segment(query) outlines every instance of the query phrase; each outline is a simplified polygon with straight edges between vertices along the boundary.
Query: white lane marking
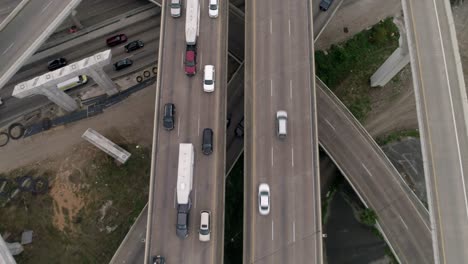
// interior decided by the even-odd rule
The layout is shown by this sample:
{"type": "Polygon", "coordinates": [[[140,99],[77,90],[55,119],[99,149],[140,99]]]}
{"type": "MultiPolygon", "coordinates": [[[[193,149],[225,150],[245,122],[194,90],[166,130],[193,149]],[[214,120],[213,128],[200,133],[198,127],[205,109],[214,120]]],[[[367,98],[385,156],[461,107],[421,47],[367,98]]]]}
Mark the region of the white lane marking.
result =
{"type": "Polygon", "coordinates": [[[271,166],[273,167],[274,160],[273,147],[271,149],[271,166]]]}
{"type": "Polygon", "coordinates": [[[197,129],[198,133],[198,137],[200,135],[199,131],[200,133],[200,117],[198,117],[198,128],[197,129]]]}
{"type": "Polygon", "coordinates": [[[295,242],[295,221],[293,221],[293,242],[295,242]]]}
{"type": "Polygon", "coordinates": [[[271,97],[273,96],[273,82],[271,78],[270,83],[271,97]]]}
{"type": "Polygon", "coordinates": [[[294,167],[294,150],[295,149],[291,148],[291,159],[292,167],[294,167]]]}
{"type": "Polygon", "coordinates": [[[408,228],[408,227],[401,216],[402,215],[398,215],[401,221],[405,227],[407,230],[408,228]]]}
{"type": "Polygon", "coordinates": [[[272,220],[272,240],[274,240],[274,223],[272,220]]]}
{"type": "Polygon", "coordinates": [[[290,88],[290,99],[292,99],[292,81],[291,79],[289,84],[290,88]]]}
{"type": "Polygon", "coordinates": [[[174,203],[173,201],[173,207],[176,208],[176,188],[174,188],[174,198],[173,196],[174,200],[173,198],[174,203]]]}
{"type": "Polygon", "coordinates": [[[179,116],[178,120],[177,131],[177,135],[180,136],[180,119],[181,119],[179,116]]]}
{"type": "Polygon", "coordinates": [[[369,175],[369,176],[373,176],[372,175],[366,166],[362,163],[361,164],[362,166],[366,171],[369,175]]]}
{"type": "Polygon", "coordinates": [[[288,27],[289,35],[291,35],[291,22],[292,21],[288,20],[288,27]]]}
{"type": "Polygon", "coordinates": [[[2,55],[6,53],[7,53],[8,50],[13,46],[15,42],[13,42],[2,54],[2,55]]]}
{"type": "Polygon", "coordinates": [[[435,14],[436,14],[437,25],[439,36],[442,54],[444,65],[445,74],[447,83],[447,87],[449,94],[451,111],[454,128],[455,134],[456,143],[458,155],[458,160],[460,168],[462,184],[463,186],[463,191],[465,202],[465,206],[466,216],[468,219],[468,202],[467,191],[465,183],[463,163],[461,154],[460,143],[458,134],[454,108],[453,103],[451,88],[450,82],[448,74],[448,70],[445,52],[445,47],[444,47],[442,35],[440,26],[439,15],[437,9],[436,1],[433,0],[435,14]]]}
{"type": "Polygon", "coordinates": [[[196,200],[197,195],[196,197],[197,192],[195,188],[194,197],[194,208],[196,208],[196,207],[197,198],[196,200]]]}
{"type": "Polygon", "coordinates": [[[40,13],[43,13],[52,3],[52,1],[50,1],[41,11],[40,13]]]}
{"type": "Polygon", "coordinates": [[[335,130],[335,128],[329,121],[329,120],[325,118],[325,122],[334,130],[335,130]]]}
{"type": "Polygon", "coordinates": [[[272,19],[270,19],[270,34],[272,34],[272,19]]]}

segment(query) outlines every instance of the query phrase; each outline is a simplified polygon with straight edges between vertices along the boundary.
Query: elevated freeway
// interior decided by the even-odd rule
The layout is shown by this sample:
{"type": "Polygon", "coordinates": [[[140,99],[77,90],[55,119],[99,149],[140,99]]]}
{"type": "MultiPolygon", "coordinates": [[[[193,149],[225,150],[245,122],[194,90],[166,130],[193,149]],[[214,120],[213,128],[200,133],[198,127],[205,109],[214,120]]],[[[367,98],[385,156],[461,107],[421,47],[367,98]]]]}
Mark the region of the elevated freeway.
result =
{"type": "Polygon", "coordinates": [[[468,259],[468,205],[467,191],[468,175],[468,107],[466,89],[452,14],[450,1],[423,1],[403,0],[403,8],[408,38],[414,86],[415,90],[423,158],[431,220],[432,237],[435,259],[435,263],[465,263],[468,259]]]}
{"type": "Polygon", "coordinates": [[[244,249],[243,263],[322,263],[322,243],[320,189],[318,169],[318,143],[316,125],[317,120],[315,94],[312,6],[312,1],[283,1],[279,0],[263,1],[247,1],[245,7],[246,12],[245,87],[244,206],[244,249]],[[271,208],[269,215],[260,215],[258,211],[258,189],[261,182],[269,185],[271,192],[270,200],[271,208]],[[276,113],[280,109],[288,112],[287,129],[287,137],[281,141],[276,134],[276,113]]]}
{"type": "Polygon", "coordinates": [[[186,47],[185,34],[185,8],[181,18],[170,17],[170,6],[163,1],[161,17],[161,28],[158,67],[158,78],[156,92],[152,163],[148,212],[145,258],[145,264],[155,255],[164,255],[169,263],[223,263],[224,192],[226,105],[227,61],[227,22],[228,2],[220,2],[218,19],[208,18],[208,5],[200,1],[200,32],[197,41],[197,74],[189,78],[184,71],[184,60],[186,47]],[[192,204],[189,220],[189,236],[184,240],[176,236],[176,187],[179,143],[193,143],[195,147],[195,164],[191,196],[192,204]],[[206,243],[199,242],[197,231],[200,227],[200,210],[211,210],[211,241],[206,243]],[[214,93],[204,93],[202,85],[203,81],[203,67],[207,64],[214,65],[216,70],[214,93]],[[172,131],[166,131],[162,126],[163,107],[167,103],[174,103],[176,108],[175,127],[172,131]],[[201,153],[201,136],[204,128],[210,128],[214,131],[213,154],[206,156],[201,153]]]}

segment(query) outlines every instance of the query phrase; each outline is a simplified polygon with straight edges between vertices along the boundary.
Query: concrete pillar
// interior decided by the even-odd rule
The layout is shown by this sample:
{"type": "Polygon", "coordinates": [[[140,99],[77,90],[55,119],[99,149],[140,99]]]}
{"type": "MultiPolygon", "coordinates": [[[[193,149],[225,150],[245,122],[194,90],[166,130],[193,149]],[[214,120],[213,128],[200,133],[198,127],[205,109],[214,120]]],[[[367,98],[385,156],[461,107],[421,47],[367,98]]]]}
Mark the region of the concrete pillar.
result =
{"type": "Polygon", "coordinates": [[[371,77],[371,86],[374,87],[379,86],[383,86],[389,82],[400,70],[410,62],[408,42],[407,41],[406,29],[404,25],[403,19],[400,15],[399,17],[395,17],[393,21],[398,28],[400,35],[399,42],[399,46],[385,62],[379,68],[371,77]]]}
{"type": "Polygon", "coordinates": [[[78,18],[76,16],[77,12],[76,10],[72,10],[72,13],[71,11],[70,17],[73,23],[76,27],[80,29],[84,28],[84,27],[80,22],[78,18]]]}
{"type": "Polygon", "coordinates": [[[99,86],[105,90],[108,95],[112,95],[118,93],[119,91],[116,86],[115,84],[109,76],[104,72],[103,68],[98,65],[95,65],[98,67],[92,66],[94,67],[90,67],[85,70],[87,75],[91,76],[91,77],[99,86]]]}
{"type": "Polygon", "coordinates": [[[50,87],[51,86],[47,87],[40,87],[37,91],[37,93],[45,96],[51,101],[58,105],[60,107],[69,112],[78,109],[78,105],[77,102],[63,91],[54,86],[50,87]]]}

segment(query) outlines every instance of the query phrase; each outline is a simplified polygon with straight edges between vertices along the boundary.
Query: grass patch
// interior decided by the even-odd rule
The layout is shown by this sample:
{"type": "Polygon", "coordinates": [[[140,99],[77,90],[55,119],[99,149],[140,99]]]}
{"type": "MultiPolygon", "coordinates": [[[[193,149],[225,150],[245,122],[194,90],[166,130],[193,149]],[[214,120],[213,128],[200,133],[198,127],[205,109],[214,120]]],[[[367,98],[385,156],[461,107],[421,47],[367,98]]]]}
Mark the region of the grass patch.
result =
{"type": "Polygon", "coordinates": [[[369,226],[373,226],[375,225],[377,221],[377,217],[376,213],[372,209],[366,208],[360,212],[360,216],[359,218],[361,223],[365,224],[369,226]]]}
{"type": "Polygon", "coordinates": [[[244,178],[243,171],[243,163],[244,159],[242,155],[234,166],[226,180],[225,195],[225,212],[224,259],[224,264],[233,264],[242,263],[243,255],[243,198],[244,189],[243,182],[244,178]]]}
{"type": "Polygon", "coordinates": [[[315,51],[316,72],[317,76],[339,97],[355,116],[358,120],[363,121],[371,109],[371,104],[369,94],[370,85],[369,82],[371,76],[378,68],[398,46],[399,33],[391,18],[388,18],[375,25],[369,30],[365,30],[357,34],[352,38],[345,42],[336,45],[332,45],[327,51],[315,51]]]}
{"type": "Polygon", "coordinates": [[[376,139],[376,142],[381,146],[383,146],[393,142],[399,141],[407,137],[413,137],[418,138],[420,137],[419,132],[418,130],[402,130],[404,131],[400,131],[394,132],[386,136],[382,137],[376,139]]]}
{"type": "MultiPolygon", "coordinates": [[[[10,241],[19,241],[23,230],[34,230],[33,243],[25,246],[25,251],[15,258],[18,263],[108,263],[132,224],[147,202],[150,165],[150,153],[148,149],[137,148],[133,145],[122,146],[133,154],[125,165],[117,166],[113,159],[99,151],[93,159],[88,161],[79,173],[75,170],[76,175],[70,176],[74,181],[79,181],[79,184],[72,184],[83,199],[84,207],[71,219],[64,221],[69,224],[62,232],[53,224],[53,220],[55,203],[50,193],[34,196],[28,193],[23,193],[20,198],[1,209],[0,220],[0,233],[11,232],[10,241]],[[108,200],[113,202],[102,219],[101,208],[108,200]],[[107,232],[106,229],[113,228],[113,232],[107,232]]],[[[70,215],[70,210],[64,210],[64,214],[70,215]]],[[[51,171],[50,176],[57,172],[51,171]]],[[[53,180],[52,176],[48,177],[53,180]]]]}

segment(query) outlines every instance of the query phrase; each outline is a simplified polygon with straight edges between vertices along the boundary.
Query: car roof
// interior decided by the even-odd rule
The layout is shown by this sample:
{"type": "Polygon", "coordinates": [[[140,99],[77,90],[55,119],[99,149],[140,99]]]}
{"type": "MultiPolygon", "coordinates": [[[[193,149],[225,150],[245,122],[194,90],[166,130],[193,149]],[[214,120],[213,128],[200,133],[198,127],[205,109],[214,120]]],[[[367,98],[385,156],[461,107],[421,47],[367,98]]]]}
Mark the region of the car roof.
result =
{"type": "Polygon", "coordinates": [[[268,204],[268,197],[266,196],[261,196],[260,203],[262,206],[267,206],[268,204]]]}
{"type": "Polygon", "coordinates": [[[186,59],[191,60],[193,60],[195,56],[195,51],[191,50],[187,50],[186,53],[186,59]]]}

